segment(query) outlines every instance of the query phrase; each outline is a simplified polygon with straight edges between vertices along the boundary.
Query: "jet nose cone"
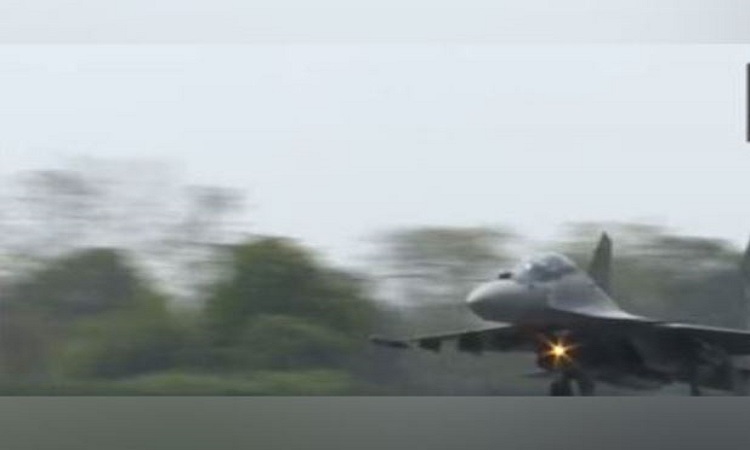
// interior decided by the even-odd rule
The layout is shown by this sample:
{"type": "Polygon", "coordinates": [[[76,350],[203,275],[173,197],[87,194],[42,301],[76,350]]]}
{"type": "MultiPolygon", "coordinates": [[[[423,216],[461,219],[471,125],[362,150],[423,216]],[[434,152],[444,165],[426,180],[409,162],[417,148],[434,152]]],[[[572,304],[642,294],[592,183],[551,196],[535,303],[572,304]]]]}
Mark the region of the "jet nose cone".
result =
{"type": "Polygon", "coordinates": [[[486,320],[509,321],[520,319],[534,312],[538,309],[543,309],[546,303],[544,293],[540,290],[533,291],[510,280],[496,280],[479,286],[467,296],[466,301],[470,309],[480,317],[486,320]]]}
{"type": "Polygon", "coordinates": [[[481,285],[470,292],[466,299],[466,302],[471,305],[477,305],[481,303],[484,303],[490,300],[495,289],[492,283],[488,283],[481,285]]]}

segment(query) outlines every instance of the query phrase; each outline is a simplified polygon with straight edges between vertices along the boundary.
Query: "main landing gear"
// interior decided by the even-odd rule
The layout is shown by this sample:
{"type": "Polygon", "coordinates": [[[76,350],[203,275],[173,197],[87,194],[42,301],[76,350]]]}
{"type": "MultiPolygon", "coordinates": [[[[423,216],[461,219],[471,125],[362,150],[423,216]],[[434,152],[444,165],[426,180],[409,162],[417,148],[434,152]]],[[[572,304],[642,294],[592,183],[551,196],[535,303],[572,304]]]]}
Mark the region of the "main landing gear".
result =
{"type": "Polygon", "coordinates": [[[549,391],[550,396],[572,396],[574,395],[572,383],[572,380],[567,377],[563,376],[556,379],[551,383],[549,391]]]}
{"type": "Polygon", "coordinates": [[[549,392],[550,396],[573,396],[577,395],[583,396],[593,396],[595,393],[595,385],[593,381],[583,376],[574,376],[568,373],[561,373],[550,385],[549,392]],[[578,394],[574,391],[574,383],[578,389],[578,394]]]}
{"type": "Polygon", "coordinates": [[[687,382],[691,396],[702,396],[701,386],[710,386],[728,391],[735,395],[744,396],[748,395],[750,376],[750,371],[736,366],[730,355],[723,349],[696,339],[692,343],[693,357],[687,362],[687,382]]]}

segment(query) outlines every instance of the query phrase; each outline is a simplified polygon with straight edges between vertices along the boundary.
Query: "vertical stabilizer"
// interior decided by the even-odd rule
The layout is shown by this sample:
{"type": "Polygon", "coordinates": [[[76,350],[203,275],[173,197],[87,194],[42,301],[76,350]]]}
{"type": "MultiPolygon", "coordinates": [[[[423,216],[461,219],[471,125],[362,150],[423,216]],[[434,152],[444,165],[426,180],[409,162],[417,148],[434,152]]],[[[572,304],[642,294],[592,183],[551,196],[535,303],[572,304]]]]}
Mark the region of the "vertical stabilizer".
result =
{"type": "MultiPolygon", "coordinates": [[[[592,257],[588,270],[588,272],[591,277],[603,291],[610,293],[610,280],[612,252],[612,241],[606,233],[602,233],[601,237],[592,257]]],[[[750,272],[750,257],[746,251],[744,263],[743,264],[747,263],[750,272]]]]}

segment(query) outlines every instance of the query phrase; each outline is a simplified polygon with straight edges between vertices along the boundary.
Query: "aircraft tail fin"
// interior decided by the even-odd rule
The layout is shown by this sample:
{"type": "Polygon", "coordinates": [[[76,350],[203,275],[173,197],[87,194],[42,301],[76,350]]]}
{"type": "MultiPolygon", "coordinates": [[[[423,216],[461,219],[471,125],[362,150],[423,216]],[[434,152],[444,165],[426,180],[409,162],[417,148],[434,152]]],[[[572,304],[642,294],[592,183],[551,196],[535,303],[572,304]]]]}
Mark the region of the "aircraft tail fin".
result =
{"type": "MultiPolygon", "coordinates": [[[[612,249],[612,241],[606,233],[602,233],[599,241],[594,253],[588,269],[588,272],[591,277],[603,291],[610,293],[610,288],[612,249]]],[[[750,256],[746,252],[748,272],[750,275],[750,256]]]]}

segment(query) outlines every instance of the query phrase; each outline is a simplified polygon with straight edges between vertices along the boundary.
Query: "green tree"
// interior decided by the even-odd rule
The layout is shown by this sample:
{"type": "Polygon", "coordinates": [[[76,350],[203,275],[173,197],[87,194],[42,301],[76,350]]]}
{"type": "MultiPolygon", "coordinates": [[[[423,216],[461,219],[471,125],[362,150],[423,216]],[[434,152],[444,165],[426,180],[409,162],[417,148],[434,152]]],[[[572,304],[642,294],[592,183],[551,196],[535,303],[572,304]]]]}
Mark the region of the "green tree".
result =
{"type": "Polygon", "coordinates": [[[72,326],[61,349],[54,359],[56,373],[69,378],[118,378],[176,368],[180,361],[180,353],[187,343],[185,331],[165,306],[166,300],[153,293],[141,292],[140,294],[151,298],[138,299],[138,307],[128,310],[114,311],[82,319],[72,326]]]}
{"type": "Polygon", "coordinates": [[[13,285],[5,302],[6,307],[10,308],[36,311],[56,322],[63,322],[112,310],[132,307],[139,298],[138,291],[146,288],[134,270],[119,251],[114,249],[85,249],[50,261],[39,269],[34,271],[13,285]]]}
{"type": "Polygon", "coordinates": [[[353,350],[361,347],[355,340],[338,330],[314,322],[308,319],[298,317],[275,315],[259,315],[249,320],[233,349],[234,353],[232,360],[241,362],[243,367],[283,370],[289,370],[319,367],[342,367],[348,362],[353,350]]]}
{"type": "Polygon", "coordinates": [[[24,172],[0,181],[0,275],[15,276],[43,266],[51,260],[78,250],[101,247],[122,249],[132,255],[143,266],[149,265],[152,275],[166,282],[167,286],[189,301],[195,298],[206,283],[214,280],[213,261],[222,245],[235,242],[241,234],[244,200],[239,191],[219,186],[183,186],[169,166],[151,161],[110,160],[87,157],[65,159],[60,167],[24,172]]]}
{"type": "Polygon", "coordinates": [[[230,365],[245,365],[249,367],[279,367],[326,366],[336,365],[353,355],[354,350],[365,344],[374,311],[373,306],[366,295],[362,280],[350,274],[326,267],[307,249],[288,239],[269,237],[236,246],[232,252],[232,260],[226,278],[216,286],[207,303],[206,314],[214,344],[223,355],[231,355],[230,365]]]}
{"type": "Polygon", "coordinates": [[[55,347],[55,343],[59,341],[59,330],[55,327],[51,327],[48,322],[40,315],[30,311],[14,310],[3,305],[0,309],[0,372],[3,378],[10,380],[34,380],[46,377],[50,355],[52,355],[55,347]]]}
{"type": "Polygon", "coordinates": [[[475,227],[419,227],[385,232],[377,240],[378,247],[376,251],[384,273],[381,278],[388,281],[401,301],[412,302],[460,302],[476,282],[493,277],[499,269],[510,260],[509,247],[516,235],[505,228],[494,229],[475,227]]]}
{"type": "Polygon", "coordinates": [[[165,339],[155,335],[169,319],[166,297],[157,294],[147,281],[137,273],[120,251],[113,249],[86,249],[50,261],[10,286],[2,302],[2,330],[0,334],[0,352],[4,372],[15,377],[48,376],[60,353],[70,353],[70,349],[79,349],[88,356],[63,359],[68,373],[107,374],[132,370],[125,366],[140,364],[134,361],[149,352],[158,352],[165,339]],[[123,366],[118,369],[87,369],[82,366],[93,366],[96,359],[100,365],[123,366]],[[74,368],[73,360],[81,362],[80,367],[74,368]],[[106,362],[111,360],[131,362],[106,362]]]}

